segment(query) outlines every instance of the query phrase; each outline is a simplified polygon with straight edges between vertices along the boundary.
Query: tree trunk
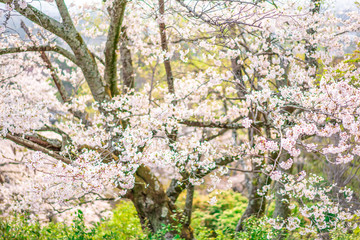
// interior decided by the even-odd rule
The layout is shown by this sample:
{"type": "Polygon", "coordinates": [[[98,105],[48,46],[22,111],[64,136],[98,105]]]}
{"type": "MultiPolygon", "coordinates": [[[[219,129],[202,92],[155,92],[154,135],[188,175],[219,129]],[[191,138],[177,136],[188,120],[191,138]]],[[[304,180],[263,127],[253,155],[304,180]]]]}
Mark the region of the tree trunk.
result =
{"type": "MultiPolygon", "coordinates": [[[[289,209],[290,203],[290,199],[288,194],[282,194],[279,192],[285,192],[284,187],[284,185],[279,182],[277,182],[275,186],[275,209],[273,215],[274,218],[281,218],[284,220],[288,218],[291,212],[290,207],[289,209]]],[[[279,159],[279,163],[283,161],[287,161],[290,157],[291,156],[287,153],[283,152],[280,157],[279,159]]],[[[290,174],[292,170],[292,167],[290,169],[283,171],[290,174]]]]}
{"type": "MultiPolygon", "coordinates": [[[[270,183],[270,178],[260,172],[261,168],[262,167],[252,162],[252,169],[255,171],[251,175],[249,174],[250,179],[248,189],[249,194],[248,195],[248,205],[245,211],[238,222],[236,228],[236,232],[245,230],[243,224],[244,220],[252,216],[260,217],[264,214],[266,205],[266,197],[265,199],[266,194],[262,196],[259,195],[259,191],[261,191],[264,186],[270,183]]],[[[248,132],[248,136],[251,147],[255,145],[254,140],[255,142],[254,136],[260,134],[252,129],[251,127],[248,132]]],[[[253,114],[249,114],[250,119],[254,119],[253,114]]],[[[266,130],[267,134],[269,134],[268,128],[266,130]]]]}
{"type": "Polygon", "coordinates": [[[132,60],[130,49],[128,47],[128,38],[126,32],[126,28],[124,27],[122,28],[121,39],[120,52],[122,68],[123,89],[122,90],[123,94],[129,92],[127,91],[134,88],[135,86],[134,70],[132,60]]]}
{"type": "MultiPolygon", "coordinates": [[[[290,203],[290,199],[288,194],[283,195],[283,194],[278,193],[284,189],[283,185],[278,182],[277,182],[275,186],[275,209],[273,214],[273,218],[278,218],[282,220],[285,220],[290,216],[291,212],[290,207],[289,209],[290,203]]],[[[281,240],[282,239],[286,239],[286,230],[281,230],[281,231],[277,237],[277,239],[281,240]]]]}
{"type": "Polygon", "coordinates": [[[278,183],[276,183],[275,188],[275,209],[273,215],[274,218],[280,217],[278,218],[286,219],[290,214],[289,203],[289,199],[290,201],[288,194],[285,194],[285,195],[278,193],[283,190],[283,185],[278,183]]]}
{"type": "MultiPolygon", "coordinates": [[[[246,219],[252,216],[260,217],[264,214],[266,205],[266,201],[265,196],[261,196],[258,194],[258,190],[262,190],[263,186],[267,185],[270,180],[265,176],[260,173],[258,174],[254,174],[252,178],[250,190],[249,188],[249,200],[248,205],[245,211],[241,217],[236,227],[237,232],[245,230],[243,224],[246,219]]],[[[260,169],[256,169],[254,170],[258,170],[260,169]]]]}
{"type": "Polygon", "coordinates": [[[135,187],[128,192],[127,197],[132,200],[139,216],[143,229],[147,228],[155,233],[163,229],[164,225],[169,226],[170,224],[171,230],[165,234],[164,239],[173,239],[178,234],[183,238],[188,240],[193,239],[193,231],[190,227],[180,221],[181,214],[177,213],[175,206],[167,196],[162,185],[158,180],[151,172],[149,168],[144,166],[140,166],[135,175],[135,187]],[[182,225],[182,229],[176,231],[176,227],[180,224],[182,225]]]}

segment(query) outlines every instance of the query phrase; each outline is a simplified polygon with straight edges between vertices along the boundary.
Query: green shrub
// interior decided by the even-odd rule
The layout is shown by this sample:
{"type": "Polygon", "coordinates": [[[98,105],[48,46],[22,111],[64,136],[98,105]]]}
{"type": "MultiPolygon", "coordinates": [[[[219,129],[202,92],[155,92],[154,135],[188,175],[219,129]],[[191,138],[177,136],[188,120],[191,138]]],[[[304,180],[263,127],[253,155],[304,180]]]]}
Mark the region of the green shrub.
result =
{"type": "Polygon", "coordinates": [[[113,212],[113,217],[110,219],[99,224],[96,230],[97,230],[96,239],[115,239],[124,240],[137,239],[141,238],[145,235],[142,231],[141,225],[135,208],[130,201],[123,201],[118,205],[113,212]]]}
{"type": "Polygon", "coordinates": [[[143,237],[138,240],[153,240],[166,239],[166,235],[171,232],[172,232],[175,230],[175,232],[179,232],[179,234],[177,234],[171,239],[175,240],[179,240],[183,239],[180,236],[180,231],[181,225],[177,226],[175,229],[170,226],[171,225],[162,225],[162,229],[155,233],[148,232],[148,234],[143,236],[143,237]]]}
{"type": "Polygon", "coordinates": [[[232,191],[225,191],[217,195],[211,194],[205,197],[196,197],[194,200],[194,210],[192,220],[192,225],[195,230],[195,235],[197,239],[234,239],[236,225],[243,212],[244,212],[247,206],[247,199],[239,193],[232,191]],[[210,205],[208,201],[216,195],[217,201],[214,205],[210,205]]]}
{"type": "Polygon", "coordinates": [[[0,238],[3,239],[26,240],[30,240],[34,239],[39,240],[57,239],[80,240],[88,240],[93,239],[95,232],[95,228],[87,228],[85,225],[82,212],[79,210],[72,224],[68,226],[62,223],[50,223],[42,227],[38,222],[30,223],[26,215],[22,216],[17,216],[11,221],[0,221],[0,238]]]}
{"type": "Polygon", "coordinates": [[[277,236],[278,232],[273,230],[270,225],[264,223],[264,218],[259,219],[259,218],[254,217],[250,217],[244,221],[244,231],[237,233],[236,238],[237,239],[245,240],[250,239],[264,240],[267,239],[278,239],[273,237],[277,236]]]}
{"type": "Polygon", "coordinates": [[[88,227],[85,225],[83,213],[78,211],[71,225],[67,225],[62,223],[52,223],[42,226],[37,222],[33,223],[29,222],[26,216],[17,216],[11,221],[0,220],[0,239],[25,240],[51,240],[55,239],[78,240],[112,239],[121,240],[139,239],[144,235],[142,231],[140,222],[135,209],[131,202],[126,201],[122,201],[114,211],[114,214],[112,218],[108,220],[104,220],[92,227],[88,227]]]}

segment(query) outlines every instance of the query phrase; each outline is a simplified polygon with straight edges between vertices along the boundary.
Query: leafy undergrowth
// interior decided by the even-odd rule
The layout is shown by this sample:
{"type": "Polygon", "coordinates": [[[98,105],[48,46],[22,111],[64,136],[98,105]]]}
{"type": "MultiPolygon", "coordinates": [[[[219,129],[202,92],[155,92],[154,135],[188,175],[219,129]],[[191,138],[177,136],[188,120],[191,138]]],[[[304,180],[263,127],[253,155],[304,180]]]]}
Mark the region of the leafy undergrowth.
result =
{"type": "Polygon", "coordinates": [[[92,227],[87,227],[84,222],[84,217],[81,211],[78,212],[71,225],[66,225],[62,223],[52,223],[42,226],[38,223],[29,224],[25,216],[19,216],[11,221],[0,221],[0,239],[28,240],[29,239],[50,240],[55,239],[78,240],[115,239],[124,240],[141,239],[145,236],[142,231],[140,222],[132,203],[127,201],[122,201],[113,212],[114,213],[112,218],[101,222],[92,227]]]}
{"type": "Polygon", "coordinates": [[[195,235],[197,239],[225,239],[234,238],[235,229],[239,218],[245,210],[247,206],[247,198],[238,193],[231,191],[227,191],[217,195],[211,194],[208,196],[200,196],[194,199],[194,210],[193,214],[192,225],[195,231],[195,235]],[[214,197],[216,197],[216,204],[210,204],[209,201],[214,197]]]}
{"type": "MultiPolygon", "coordinates": [[[[135,209],[131,202],[127,201],[123,201],[114,209],[112,218],[101,222],[91,227],[85,226],[83,213],[79,211],[71,224],[67,225],[60,223],[52,223],[42,226],[38,223],[29,223],[25,216],[17,216],[11,221],[0,220],[0,239],[29,240],[35,239],[44,240],[62,239],[71,240],[95,240],[99,239],[132,240],[154,240],[161,239],[170,230],[169,226],[164,226],[163,230],[155,234],[142,231],[141,225],[135,209]]],[[[263,219],[249,218],[244,225],[245,231],[235,234],[235,228],[239,218],[245,210],[247,205],[247,199],[240,194],[232,191],[225,191],[220,194],[207,196],[199,195],[194,198],[194,209],[192,217],[192,226],[194,229],[194,235],[197,240],[217,240],[240,239],[252,239],[256,240],[269,239],[277,239],[278,233],[268,225],[264,223],[263,219]],[[208,203],[215,195],[218,200],[213,204],[208,203]]],[[[359,233],[347,234],[340,232],[336,232],[331,235],[331,239],[336,240],[351,240],[360,239],[359,233]]],[[[296,233],[286,235],[283,239],[315,239],[316,237],[308,235],[302,236],[296,233]]],[[[272,215],[273,207],[271,204],[267,214],[272,215]]]]}

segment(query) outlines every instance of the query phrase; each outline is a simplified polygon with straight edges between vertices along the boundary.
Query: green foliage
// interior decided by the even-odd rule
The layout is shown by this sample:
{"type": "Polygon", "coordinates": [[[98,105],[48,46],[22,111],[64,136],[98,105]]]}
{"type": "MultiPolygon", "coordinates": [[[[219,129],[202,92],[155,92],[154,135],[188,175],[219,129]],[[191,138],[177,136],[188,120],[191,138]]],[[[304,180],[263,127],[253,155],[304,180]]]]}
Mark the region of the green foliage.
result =
{"type": "Polygon", "coordinates": [[[120,240],[138,239],[144,236],[142,231],[140,222],[135,209],[131,202],[123,201],[117,207],[114,211],[114,215],[111,219],[106,221],[104,220],[92,227],[88,227],[85,225],[83,213],[79,210],[71,225],[67,225],[62,223],[52,223],[42,226],[37,222],[33,223],[29,222],[26,216],[17,216],[11,221],[6,221],[0,220],[0,239],[25,240],[51,240],[53,239],[80,240],[113,239],[120,240]]]}
{"type": "Polygon", "coordinates": [[[360,239],[360,234],[355,232],[351,234],[347,233],[346,232],[346,231],[337,230],[333,232],[332,232],[331,236],[331,240],[355,240],[360,239]]]}
{"type": "Polygon", "coordinates": [[[275,237],[278,233],[273,231],[273,227],[272,229],[270,225],[263,223],[266,221],[262,221],[265,219],[258,219],[254,217],[251,217],[244,221],[244,230],[246,231],[241,232],[236,235],[236,239],[272,239],[272,237],[275,237]]]}
{"type": "Polygon", "coordinates": [[[247,206],[247,199],[239,193],[231,191],[225,191],[217,195],[213,194],[202,198],[200,197],[194,199],[194,210],[193,214],[192,225],[195,230],[195,234],[197,239],[233,239],[237,222],[245,210],[247,206]],[[217,201],[214,205],[210,205],[208,202],[210,198],[214,197],[216,195],[217,201]]]}
{"type": "Polygon", "coordinates": [[[46,226],[42,226],[37,222],[31,224],[26,216],[17,216],[11,221],[0,221],[0,239],[28,240],[33,239],[45,240],[56,239],[79,240],[88,240],[93,239],[95,232],[95,228],[90,228],[86,227],[84,221],[82,212],[78,211],[77,215],[73,222],[70,226],[60,223],[50,223],[46,226]]]}
{"type": "Polygon", "coordinates": [[[124,201],[117,205],[117,208],[113,212],[113,217],[109,220],[104,222],[97,227],[96,239],[122,239],[120,240],[136,239],[140,238],[144,236],[138,216],[135,208],[130,201],[124,201]]]}
{"type": "MultiPolygon", "coordinates": [[[[166,239],[166,236],[171,232],[180,232],[179,230],[181,227],[181,225],[177,226],[176,227],[175,229],[169,225],[162,225],[162,229],[155,233],[151,233],[150,231],[147,235],[139,239],[144,240],[153,240],[166,239]]],[[[171,239],[178,240],[182,239],[179,234],[175,234],[175,236],[171,239]]]]}

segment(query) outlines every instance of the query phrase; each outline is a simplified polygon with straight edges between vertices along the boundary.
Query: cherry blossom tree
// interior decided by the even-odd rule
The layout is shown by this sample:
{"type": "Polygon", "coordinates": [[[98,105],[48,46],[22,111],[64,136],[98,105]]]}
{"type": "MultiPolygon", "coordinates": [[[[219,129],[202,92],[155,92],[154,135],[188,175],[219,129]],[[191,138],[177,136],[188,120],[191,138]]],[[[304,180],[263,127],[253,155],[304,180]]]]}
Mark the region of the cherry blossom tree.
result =
{"type": "MultiPolygon", "coordinates": [[[[117,189],[114,198],[123,197],[133,201],[143,226],[155,232],[165,225],[176,226],[181,224],[181,237],[192,240],[191,215],[195,187],[206,183],[208,192],[215,191],[223,181],[230,188],[229,171],[238,171],[246,174],[249,203],[237,226],[237,231],[243,231],[243,221],[251,216],[263,216],[269,201],[275,200],[276,205],[274,215],[266,221],[276,229],[287,231],[298,230],[302,234],[312,233],[326,238],[333,229],[353,229],[357,224],[351,219],[360,214],[358,197],[349,187],[357,174],[359,153],[359,75],[356,54],[345,55],[345,48],[359,41],[353,33],[359,30],[359,15],[349,12],[346,20],[339,19],[330,11],[323,10],[318,0],[304,2],[290,1],[277,5],[267,1],[133,1],[115,0],[96,5],[67,6],[63,0],[56,0],[50,5],[57,8],[60,21],[48,15],[37,5],[24,1],[2,0],[3,6],[0,10],[4,20],[0,29],[1,108],[0,127],[3,137],[36,152],[26,159],[28,167],[42,172],[42,179],[16,195],[16,202],[8,196],[1,206],[13,204],[12,211],[24,209],[40,201],[65,209],[76,200],[83,199],[87,201],[103,199],[109,189],[117,189]],[[301,163],[310,164],[315,158],[331,166],[339,166],[342,172],[337,181],[327,181],[330,174],[319,176],[301,168],[301,163]],[[18,14],[35,23],[33,27],[21,20],[22,36],[11,29],[10,23],[18,14]],[[177,208],[175,204],[180,194],[186,190],[186,201],[184,209],[177,208]],[[301,217],[294,215],[293,208],[299,209],[301,217]],[[90,41],[102,37],[106,40],[94,43],[90,41]],[[334,61],[334,56],[345,56],[339,61],[334,61]]],[[[171,240],[177,232],[173,230],[166,237],[171,240]]]]}

